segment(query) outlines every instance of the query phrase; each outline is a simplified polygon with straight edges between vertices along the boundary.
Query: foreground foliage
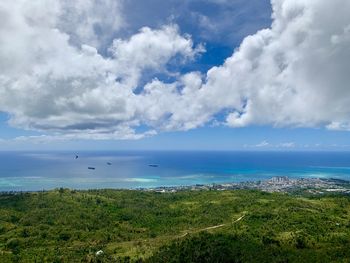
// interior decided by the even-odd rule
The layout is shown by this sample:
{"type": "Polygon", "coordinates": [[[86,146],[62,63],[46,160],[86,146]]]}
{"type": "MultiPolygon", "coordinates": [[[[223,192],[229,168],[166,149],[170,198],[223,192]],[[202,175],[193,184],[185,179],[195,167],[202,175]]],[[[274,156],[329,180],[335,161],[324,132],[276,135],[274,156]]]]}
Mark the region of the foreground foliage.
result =
{"type": "Polygon", "coordinates": [[[350,262],[350,198],[346,196],[295,196],[283,194],[269,194],[264,192],[243,190],[229,191],[187,191],[175,193],[159,193],[135,191],[105,190],[73,191],[66,188],[47,192],[4,194],[0,195],[0,262],[350,262]],[[102,255],[95,255],[98,250],[104,251],[102,255]]]}

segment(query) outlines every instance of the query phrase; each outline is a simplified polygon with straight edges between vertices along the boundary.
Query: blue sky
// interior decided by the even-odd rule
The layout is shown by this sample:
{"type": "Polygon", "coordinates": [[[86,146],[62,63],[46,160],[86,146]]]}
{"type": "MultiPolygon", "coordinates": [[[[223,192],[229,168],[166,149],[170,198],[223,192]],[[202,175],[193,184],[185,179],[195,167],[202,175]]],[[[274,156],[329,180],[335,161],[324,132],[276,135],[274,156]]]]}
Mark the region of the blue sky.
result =
{"type": "Polygon", "coordinates": [[[7,40],[0,44],[0,82],[1,86],[0,113],[0,150],[258,150],[298,151],[302,150],[350,151],[350,123],[348,74],[350,31],[348,27],[350,14],[344,6],[338,20],[330,22],[326,10],[338,9],[338,3],[330,3],[284,0],[272,6],[269,0],[215,0],[165,1],[109,0],[99,6],[95,0],[73,2],[52,0],[53,8],[49,10],[43,0],[34,5],[29,0],[18,4],[21,8],[3,4],[0,9],[12,17],[0,32],[0,37],[7,40]],[[319,38],[313,33],[316,27],[322,33],[319,38]],[[7,31],[6,26],[15,27],[13,31],[7,31]]]}

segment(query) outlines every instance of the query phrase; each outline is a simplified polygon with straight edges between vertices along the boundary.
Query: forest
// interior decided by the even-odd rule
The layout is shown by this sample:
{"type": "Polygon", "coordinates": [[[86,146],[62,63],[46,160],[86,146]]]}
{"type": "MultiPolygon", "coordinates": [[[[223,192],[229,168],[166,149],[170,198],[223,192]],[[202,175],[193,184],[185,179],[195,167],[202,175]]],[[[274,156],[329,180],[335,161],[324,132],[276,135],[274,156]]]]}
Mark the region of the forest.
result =
{"type": "Polygon", "coordinates": [[[122,190],[73,190],[62,188],[44,192],[6,193],[0,194],[0,262],[233,262],[350,262],[350,199],[348,195],[334,194],[313,195],[302,193],[286,194],[247,190],[217,191],[179,191],[175,193],[161,193],[146,191],[122,190]]]}

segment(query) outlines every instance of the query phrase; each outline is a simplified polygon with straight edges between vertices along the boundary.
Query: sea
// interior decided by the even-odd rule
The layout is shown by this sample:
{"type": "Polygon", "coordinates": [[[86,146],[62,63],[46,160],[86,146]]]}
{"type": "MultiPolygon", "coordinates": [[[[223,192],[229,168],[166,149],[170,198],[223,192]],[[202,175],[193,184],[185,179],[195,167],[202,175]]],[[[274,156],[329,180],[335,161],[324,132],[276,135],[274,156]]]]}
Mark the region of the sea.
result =
{"type": "Polygon", "coordinates": [[[203,184],[241,182],[265,180],[275,176],[287,176],[293,178],[334,178],[346,180],[350,180],[350,152],[252,152],[188,151],[104,151],[91,152],[85,151],[83,152],[0,152],[0,191],[29,191],[48,190],[62,187],[74,189],[93,189],[108,188],[121,189],[151,188],[163,186],[177,186],[203,184]]]}

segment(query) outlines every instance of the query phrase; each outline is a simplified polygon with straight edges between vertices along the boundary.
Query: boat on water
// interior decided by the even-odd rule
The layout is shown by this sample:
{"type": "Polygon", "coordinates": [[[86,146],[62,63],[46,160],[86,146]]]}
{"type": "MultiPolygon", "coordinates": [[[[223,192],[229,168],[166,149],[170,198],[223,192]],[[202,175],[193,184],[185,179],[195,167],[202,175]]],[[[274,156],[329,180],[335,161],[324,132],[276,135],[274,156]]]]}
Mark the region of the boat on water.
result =
{"type": "Polygon", "coordinates": [[[95,170],[95,167],[88,167],[88,169],[93,170],[95,170]]]}
{"type": "Polygon", "coordinates": [[[147,166],[154,167],[158,167],[158,164],[150,164],[147,166]]]}
{"type": "Polygon", "coordinates": [[[107,161],[107,165],[112,165],[112,163],[108,162],[107,161]]]}

